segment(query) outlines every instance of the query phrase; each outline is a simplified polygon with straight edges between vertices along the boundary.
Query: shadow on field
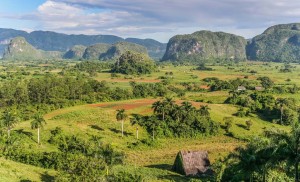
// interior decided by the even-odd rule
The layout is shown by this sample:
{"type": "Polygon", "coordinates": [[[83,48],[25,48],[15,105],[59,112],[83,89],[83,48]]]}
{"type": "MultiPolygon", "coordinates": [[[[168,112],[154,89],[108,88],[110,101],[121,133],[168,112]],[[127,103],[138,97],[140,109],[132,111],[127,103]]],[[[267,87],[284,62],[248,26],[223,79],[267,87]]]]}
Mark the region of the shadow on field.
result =
{"type": "Polygon", "coordinates": [[[246,130],[247,130],[247,126],[246,126],[242,124],[236,124],[236,126],[237,126],[246,130]]]}
{"type": "Polygon", "coordinates": [[[24,179],[20,180],[20,182],[32,182],[32,181],[27,179],[24,179]]]}
{"type": "Polygon", "coordinates": [[[97,125],[89,125],[91,128],[99,131],[103,131],[105,130],[97,125]]]}
{"type": "Polygon", "coordinates": [[[48,172],[44,172],[46,173],[41,174],[40,178],[42,182],[53,182],[55,180],[54,176],[49,175],[48,172]]]}
{"type": "MultiPolygon", "coordinates": [[[[113,128],[109,128],[109,130],[117,134],[122,132],[120,131],[122,130],[120,130],[113,128]]],[[[123,132],[125,136],[133,136],[133,133],[130,133],[125,131],[123,132]]]]}
{"type": "Polygon", "coordinates": [[[158,164],[154,165],[149,165],[144,167],[159,169],[166,170],[172,172],[172,173],[169,173],[165,175],[162,175],[158,176],[158,179],[161,180],[167,180],[179,182],[185,182],[190,180],[188,179],[192,179],[191,178],[183,176],[172,171],[172,165],[168,164],[158,164]],[[173,172],[175,174],[172,174],[173,172]]]}
{"type": "Polygon", "coordinates": [[[23,130],[25,129],[20,129],[18,130],[14,130],[19,134],[23,134],[29,137],[32,137],[33,136],[32,132],[28,132],[23,130]]]}
{"type": "Polygon", "coordinates": [[[167,174],[169,175],[164,175],[158,176],[158,179],[165,180],[180,182],[186,182],[190,180],[188,179],[193,179],[188,177],[172,174],[167,174]]]}
{"type": "Polygon", "coordinates": [[[172,165],[168,164],[155,164],[157,165],[153,165],[145,166],[149,168],[154,168],[167,170],[171,171],[172,169],[172,165]]]}

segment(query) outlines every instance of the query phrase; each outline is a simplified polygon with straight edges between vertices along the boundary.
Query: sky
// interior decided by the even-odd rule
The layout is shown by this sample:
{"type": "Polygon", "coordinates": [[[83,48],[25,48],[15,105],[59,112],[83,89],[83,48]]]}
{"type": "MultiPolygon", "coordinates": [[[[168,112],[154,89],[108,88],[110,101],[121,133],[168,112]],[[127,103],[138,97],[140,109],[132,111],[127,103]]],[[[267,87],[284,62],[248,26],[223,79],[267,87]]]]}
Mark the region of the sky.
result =
{"type": "Polygon", "coordinates": [[[30,32],[36,30],[52,31],[69,34],[82,34],[93,35],[97,34],[114,35],[120,36],[124,38],[130,37],[143,38],[152,38],[162,42],[166,42],[173,36],[177,34],[187,34],[202,30],[221,31],[236,34],[247,38],[251,38],[261,33],[270,26],[278,24],[300,22],[300,0],[0,0],[0,28],[11,28],[30,32]]]}

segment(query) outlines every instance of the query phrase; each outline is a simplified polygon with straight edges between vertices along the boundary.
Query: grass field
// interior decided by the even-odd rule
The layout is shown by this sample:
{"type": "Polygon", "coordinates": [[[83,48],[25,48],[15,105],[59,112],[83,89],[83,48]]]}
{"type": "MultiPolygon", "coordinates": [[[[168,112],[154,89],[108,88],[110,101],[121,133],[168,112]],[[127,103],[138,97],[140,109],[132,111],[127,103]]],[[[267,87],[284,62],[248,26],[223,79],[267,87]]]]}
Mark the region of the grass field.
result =
{"type": "Polygon", "coordinates": [[[22,182],[29,181],[53,181],[56,174],[57,173],[53,170],[47,170],[45,169],[32,166],[19,163],[4,159],[5,158],[0,158],[0,181],[3,182],[11,182],[18,181],[22,182]]]}
{"type": "MultiPolygon", "coordinates": [[[[145,115],[152,113],[151,104],[160,98],[152,98],[100,103],[70,107],[54,111],[44,116],[47,123],[41,131],[41,137],[42,145],[37,145],[37,131],[30,128],[30,121],[24,121],[16,125],[12,132],[17,132],[21,133],[26,144],[30,150],[43,151],[54,151],[58,149],[47,142],[50,136],[50,131],[60,126],[66,135],[75,135],[84,138],[94,135],[102,137],[102,142],[111,144],[117,149],[125,152],[125,161],[127,170],[137,170],[148,174],[150,181],[186,181],[186,178],[177,174],[170,172],[171,167],[178,151],[183,150],[207,150],[212,163],[218,159],[225,156],[239,146],[245,144],[245,140],[259,135],[266,129],[274,127],[287,130],[289,128],[265,121],[257,115],[251,115],[248,117],[240,118],[233,115],[239,109],[235,106],[223,103],[228,96],[228,91],[219,91],[215,92],[189,92],[182,98],[177,98],[175,103],[179,104],[186,100],[191,101],[194,106],[198,108],[202,105],[208,105],[213,120],[218,122],[223,126],[223,117],[234,117],[233,125],[230,130],[232,134],[229,136],[222,128],[217,136],[204,136],[197,138],[157,138],[155,142],[150,146],[142,143],[135,145],[137,141],[135,134],[137,126],[132,126],[127,118],[125,122],[125,135],[123,139],[121,136],[121,124],[115,120],[116,109],[125,109],[127,114],[137,113],[145,115]],[[245,120],[251,120],[253,124],[250,130],[245,129],[246,125],[245,120]]],[[[183,66],[179,67],[169,66],[162,67],[159,72],[144,76],[127,79],[122,77],[111,79],[110,73],[98,73],[95,79],[100,81],[104,80],[114,87],[130,87],[129,82],[133,81],[147,83],[159,82],[159,77],[164,76],[166,72],[173,72],[173,78],[172,83],[189,82],[202,83],[201,79],[208,77],[217,77],[223,80],[242,78],[247,75],[249,80],[255,80],[261,76],[270,76],[273,81],[277,84],[295,84],[300,85],[299,77],[300,65],[293,64],[295,67],[291,73],[280,73],[279,70],[284,64],[273,63],[245,62],[235,66],[211,66],[215,71],[195,71],[192,66],[183,66]],[[248,73],[252,70],[258,71],[255,74],[248,73]],[[287,81],[288,77],[292,81],[287,81]]],[[[17,163],[0,158],[0,181],[18,181],[23,180],[42,181],[43,176],[50,178],[56,174],[56,171],[47,170],[17,163]],[[28,167],[30,172],[26,173],[28,167]]],[[[149,140],[149,137],[145,130],[139,127],[139,140],[149,140]]],[[[282,95],[279,94],[275,97],[290,97],[300,101],[299,95],[286,94],[282,95]]],[[[117,166],[116,170],[123,168],[122,166],[117,166]]]]}

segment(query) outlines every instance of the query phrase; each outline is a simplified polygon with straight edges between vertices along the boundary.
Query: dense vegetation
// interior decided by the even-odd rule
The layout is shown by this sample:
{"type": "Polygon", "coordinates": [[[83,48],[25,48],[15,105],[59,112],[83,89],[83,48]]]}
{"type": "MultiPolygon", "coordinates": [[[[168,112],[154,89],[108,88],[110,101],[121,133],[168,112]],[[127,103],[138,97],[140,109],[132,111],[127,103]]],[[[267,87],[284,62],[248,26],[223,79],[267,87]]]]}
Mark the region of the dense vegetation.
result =
{"type": "Polygon", "coordinates": [[[189,35],[178,35],[171,38],[168,43],[166,52],[162,60],[170,60],[174,61],[179,60],[189,60],[195,63],[199,63],[199,61],[211,58],[217,58],[239,60],[246,60],[246,54],[245,47],[247,42],[244,38],[231,34],[220,32],[200,31],[189,35]]]}
{"type": "Polygon", "coordinates": [[[127,51],[132,51],[141,53],[148,54],[147,49],[140,45],[132,43],[124,42],[119,42],[113,45],[107,44],[97,44],[86,47],[76,45],[70,50],[65,53],[57,51],[47,51],[39,50],[34,47],[27,42],[24,37],[16,37],[10,41],[10,43],[6,49],[3,55],[3,59],[8,60],[22,60],[24,61],[29,60],[44,60],[59,59],[63,59],[63,58],[67,59],[84,60],[82,59],[91,60],[113,60],[119,58],[119,56],[127,51]]]}
{"type": "Polygon", "coordinates": [[[221,172],[219,178],[223,181],[295,181],[299,181],[299,160],[300,130],[298,120],[293,124],[291,124],[291,132],[287,132],[277,129],[267,130],[262,137],[257,137],[244,147],[239,147],[223,161],[222,160],[223,165],[220,169],[221,172]]]}
{"type": "Polygon", "coordinates": [[[24,31],[9,29],[0,29],[0,41],[7,43],[3,46],[1,43],[0,48],[0,55],[3,54],[7,44],[9,44],[9,40],[15,37],[21,36],[25,38],[27,42],[28,42],[35,47],[42,50],[47,51],[56,51],[63,52],[69,49],[68,54],[65,55],[65,58],[73,58],[77,59],[79,58],[72,53],[69,53],[75,50],[74,46],[78,45],[89,46],[100,43],[109,44],[114,44],[118,42],[124,42],[134,43],[146,47],[151,57],[157,60],[159,60],[163,55],[165,53],[166,45],[152,39],[142,39],[130,38],[124,39],[120,37],[111,35],[68,35],[54,32],[46,31],[35,31],[28,33],[24,31]]]}
{"type": "Polygon", "coordinates": [[[294,23],[296,24],[276,25],[271,27],[267,29],[264,33],[253,38],[250,43],[247,47],[247,53],[248,59],[253,60],[267,61],[284,62],[299,62],[300,55],[299,52],[300,51],[299,42],[300,31],[299,30],[300,24],[294,23]]]}
{"type": "MultiPolygon", "coordinates": [[[[254,62],[230,63],[219,62],[202,64],[195,66],[172,65],[167,63],[161,64],[154,70],[159,70],[146,75],[135,73],[129,75],[110,72],[118,63],[94,61],[45,61],[33,62],[4,62],[0,68],[0,103],[1,121],[0,144],[2,160],[23,163],[51,171],[49,178],[58,181],[160,181],[199,181],[198,177],[194,179],[170,172],[171,166],[178,150],[208,150],[215,174],[207,181],[250,181],[260,181],[264,179],[287,181],[291,180],[295,174],[295,163],[275,152],[287,150],[290,134],[291,127],[297,128],[299,112],[299,87],[298,75],[299,65],[293,64],[258,63],[254,62]],[[274,132],[283,137],[277,143],[273,137],[274,132]],[[251,142],[252,136],[259,136],[263,141],[257,139],[251,142]],[[245,160],[250,151],[251,161],[245,160]],[[245,167],[248,161],[253,167],[245,167]],[[276,151],[270,153],[269,146],[276,151]],[[272,159],[264,154],[272,155],[272,159]],[[278,127],[284,131],[277,131],[278,127]],[[221,156],[222,160],[216,160],[221,156]],[[237,150],[231,153],[238,146],[237,150]],[[274,167],[269,167],[271,163],[274,167]]],[[[32,177],[19,177],[20,180],[40,180],[32,177]]],[[[9,170],[3,165],[0,172],[9,170]]],[[[205,177],[200,180],[206,181],[205,177]]]]}
{"type": "Polygon", "coordinates": [[[150,135],[152,135],[153,139],[156,137],[194,137],[202,135],[213,135],[217,133],[219,128],[219,123],[213,121],[210,117],[209,109],[207,106],[203,106],[199,109],[195,109],[190,102],[184,102],[180,105],[175,104],[175,102],[171,98],[167,98],[163,100],[153,103],[152,107],[154,110],[154,115],[147,116],[143,116],[138,114],[132,114],[133,118],[131,120],[131,124],[137,124],[145,128],[150,135]]]}
{"type": "Polygon", "coordinates": [[[6,49],[3,55],[3,58],[7,60],[29,60],[48,59],[59,59],[62,57],[62,53],[57,51],[47,51],[39,50],[35,48],[26,41],[25,38],[21,37],[16,37],[10,41],[10,43],[6,49]]]}
{"type": "Polygon", "coordinates": [[[122,54],[114,65],[112,69],[112,72],[117,73],[128,74],[132,75],[133,74],[149,74],[156,70],[156,66],[152,60],[146,55],[140,54],[141,53],[136,53],[129,51],[128,51],[123,54],[122,54]]]}

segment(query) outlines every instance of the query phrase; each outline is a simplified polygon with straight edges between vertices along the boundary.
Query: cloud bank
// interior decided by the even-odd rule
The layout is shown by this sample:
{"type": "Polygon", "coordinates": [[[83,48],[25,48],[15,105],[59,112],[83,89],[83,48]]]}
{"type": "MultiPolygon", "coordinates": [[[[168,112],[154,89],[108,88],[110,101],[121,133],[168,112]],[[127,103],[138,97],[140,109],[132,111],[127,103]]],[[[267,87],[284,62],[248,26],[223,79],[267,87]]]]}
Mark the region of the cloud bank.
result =
{"type": "Polygon", "coordinates": [[[145,37],[156,38],[162,41],[166,41],[173,35],[179,33],[190,33],[197,30],[206,29],[217,31],[223,31],[237,34],[249,38],[260,33],[269,26],[276,24],[296,22],[300,20],[300,0],[278,0],[275,2],[272,0],[187,0],[120,0],[48,0],[40,5],[36,11],[29,14],[8,16],[9,18],[36,21],[41,29],[69,33],[80,34],[112,34],[127,37],[145,37]]]}

